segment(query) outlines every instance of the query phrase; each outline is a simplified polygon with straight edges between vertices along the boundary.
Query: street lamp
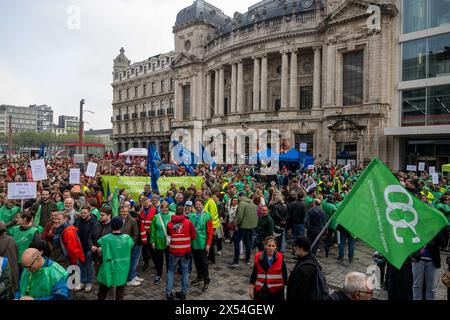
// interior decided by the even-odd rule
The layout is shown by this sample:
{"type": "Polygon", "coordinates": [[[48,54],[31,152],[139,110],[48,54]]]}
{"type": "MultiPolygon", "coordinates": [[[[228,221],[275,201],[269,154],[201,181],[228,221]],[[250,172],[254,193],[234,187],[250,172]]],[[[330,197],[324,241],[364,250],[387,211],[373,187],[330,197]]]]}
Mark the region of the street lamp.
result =
{"type": "Polygon", "coordinates": [[[85,100],[83,98],[80,102],[80,114],[79,133],[79,154],[82,154],[82,150],[83,138],[84,131],[83,114],[85,112],[89,112],[93,114],[94,114],[94,112],[89,110],[83,110],[84,104],[85,104],[85,100]]]}

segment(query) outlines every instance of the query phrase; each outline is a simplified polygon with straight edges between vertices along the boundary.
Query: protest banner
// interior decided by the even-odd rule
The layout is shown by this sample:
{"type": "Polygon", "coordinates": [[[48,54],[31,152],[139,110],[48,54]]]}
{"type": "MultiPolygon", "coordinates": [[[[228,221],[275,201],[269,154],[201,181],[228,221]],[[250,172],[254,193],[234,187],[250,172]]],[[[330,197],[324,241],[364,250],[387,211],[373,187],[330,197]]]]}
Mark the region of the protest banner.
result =
{"type": "Polygon", "coordinates": [[[89,162],[87,167],[85,175],[89,177],[94,177],[96,173],[97,169],[97,163],[89,162]]]}
{"type": "Polygon", "coordinates": [[[84,164],[84,154],[74,154],[74,163],[79,164],[84,164]]]}
{"type": "Polygon", "coordinates": [[[434,166],[430,166],[429,169],[429,173],[430,175],[434,173],[435,173],[435,167],[434,166]]]}
{"type": "Polygon", "coordinates": [[[14,200],[35,199],[36,197],[37,182],[24,182],[22,183],[8,183],[8,191],[7,198],[10,200],[14,200]]]}
{"type": "Polygon", "coordinates": [[[70,168],[69,180],[69,184],[79,184],[80,182],[80,169],[78,168],[70,168]]]}
{"type": "Polygon", "coordinates": [[[316,182],[315,181],[312,177],[308,177],[304,181],[303,180],[301,184],[303,188],[307,193],[316,186],[316,182]]]}
{"type": "MultiPolygon", "coordinates": [[[[105,201],[108,194],[108,186],[111,193],[113,192],[115,187],[119,189],[125,189],[132,196],[133,200],[138,201],[140,196],[144,190],[144,186],[147,184],[151,185],[150,177],[131,177],[109,176],[102,176],[101,180],[104,194],[105,201]]],[[[178,188],[183,186],[187,188],[191,186],[191,184],[195,184],[196,188],[200,189],[204,181],[204,177],[193,176],[191,177],[162,177],[158,179],[158,187],[161,195],[165,195],[170,188],[172,182],[176,182],[178,188]]]]}
{"type": "Polygon", "coordinates": [[[418,171],[425,171],[425,163],[423,162],[419,162],[418,165],[418,171]]]}
{"type": "Polygon", "coordinates": [[[413,172],[417,171],[417,166],[415,165],[407,165],[406,170],[409,171],[415,171],[413,172]]]}
{"type": "Polygon", "coordinates": [[[44,159],[40,159],[38,160],[34,160],[30,161],[30,164],[32,173],[32,177],[34,181],[39,181],[48,179],[47,178],[47,172],[44,159]]]}

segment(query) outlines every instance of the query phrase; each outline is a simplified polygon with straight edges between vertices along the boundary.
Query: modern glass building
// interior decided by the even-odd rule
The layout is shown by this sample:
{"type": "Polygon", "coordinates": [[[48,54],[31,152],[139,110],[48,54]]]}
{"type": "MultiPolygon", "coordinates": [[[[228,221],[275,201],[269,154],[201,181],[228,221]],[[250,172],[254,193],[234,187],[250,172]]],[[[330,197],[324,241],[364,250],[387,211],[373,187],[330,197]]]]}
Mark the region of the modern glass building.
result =
{"type": "Polygon", "coordinates": [[[440,170],[442,164],[450,163],[450,0],[399,0],[397,5],[400,10],[401,17],[398,28],[401,32],[398,38],[398,74],[397,99],[398,103],[393,113],[394,117],[392,122],[393,126],[384,130],[384,134],[393,138],[393,157],[394,169],[404,170],[408,164],[416,164],[420,162],[425,162],[427,172],[430,167],[436,167],[436,171],[440,170]]]}

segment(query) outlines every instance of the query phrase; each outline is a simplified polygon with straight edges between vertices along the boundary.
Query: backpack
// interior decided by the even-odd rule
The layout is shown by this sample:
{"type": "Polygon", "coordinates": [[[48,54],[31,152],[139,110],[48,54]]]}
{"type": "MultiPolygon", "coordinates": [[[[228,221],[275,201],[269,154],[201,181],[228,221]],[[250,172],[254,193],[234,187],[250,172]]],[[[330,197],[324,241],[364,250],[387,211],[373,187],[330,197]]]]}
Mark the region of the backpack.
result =
{"type": "Polygon", "coordinates": [[[316,283],[314,288],[315,289],[310,292],[309,296],[311,300],[326,300],[329,295],[329,291],[328,286],[326,282],[326,279],[319,265],[311,261],[306,261],[301,263],[300,263],[298,267],[299,268],[304,265],[312,265],[315,267],[316,271],[316,283]]]}

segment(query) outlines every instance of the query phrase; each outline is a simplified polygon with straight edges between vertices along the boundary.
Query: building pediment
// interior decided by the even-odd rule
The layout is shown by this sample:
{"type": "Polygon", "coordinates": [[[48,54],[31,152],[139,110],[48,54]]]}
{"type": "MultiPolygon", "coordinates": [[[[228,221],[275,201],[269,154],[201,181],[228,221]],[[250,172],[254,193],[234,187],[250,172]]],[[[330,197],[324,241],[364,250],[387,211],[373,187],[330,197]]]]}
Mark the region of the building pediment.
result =
{"type": "Polygon", "coordinates": [[[182,52],[178,54],[172,63],[171,67],[173,68],[177,68],[191,64],[197,61],[194,55],[187,54],[183,52],[182,52]]]}
{"type": "Polygon", "coordinates": [[[367,12],[367,9],[372,5],[379,6],[381,10],[381,14],[387,15],[394,16],[399,12],[395,5],[392,4],[380,3],[377,1],[355,0],[345,2],[338,7],[324,19],[323,26],[324,27],[359,19],[368,17],[372,14],[367,12]]]}

